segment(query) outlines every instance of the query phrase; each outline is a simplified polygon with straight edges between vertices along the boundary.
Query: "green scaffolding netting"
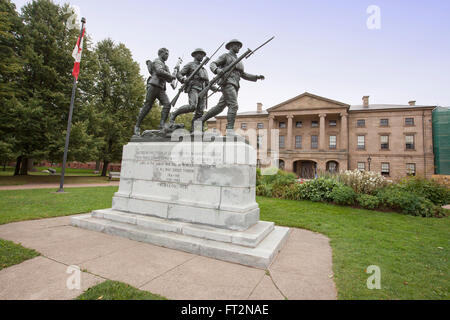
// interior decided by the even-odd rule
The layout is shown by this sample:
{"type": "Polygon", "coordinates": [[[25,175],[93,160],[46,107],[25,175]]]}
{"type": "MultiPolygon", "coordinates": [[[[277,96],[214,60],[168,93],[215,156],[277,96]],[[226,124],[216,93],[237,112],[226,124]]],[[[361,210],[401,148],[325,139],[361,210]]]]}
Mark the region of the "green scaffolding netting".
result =
{"type": "Polygon", "coordinates": [[[450,175],[450,108],[437,107],[433,112],[433,132],[434,146],[435,160],[436,174],[446,175],[450,175]]]}

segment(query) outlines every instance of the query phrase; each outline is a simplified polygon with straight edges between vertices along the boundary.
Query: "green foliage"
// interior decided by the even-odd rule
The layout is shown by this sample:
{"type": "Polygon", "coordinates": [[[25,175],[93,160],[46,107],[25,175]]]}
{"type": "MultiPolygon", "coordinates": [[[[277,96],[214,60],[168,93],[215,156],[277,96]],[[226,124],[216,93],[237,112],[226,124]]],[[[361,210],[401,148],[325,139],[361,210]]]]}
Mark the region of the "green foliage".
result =
{"type": "Polygon", "coordinates": [[[405,191],[416,194],[430,200],[433,204],[442,206],[446,205],[450,203],[450,190],[446,187],[433,180],[424,179],[424,178],[415,177],[403,180],[400,185],[405,191]]]}
{"type": "Polygon", "coordinates": [[[430,217],[440,217],[445,216],[444,210],[439,206],[434,205],[431,201],[415,193],[407,191],[401,185],[394,185],[392,186],[381,189],[377,192],[377,196],[380,201],[380,204],[386,207],[402,213],[415,216],[430,217]]]}
{"type": "Polygon", "coordinates": [[[357,202],[361,207],[366,209],[373,210],[377,209],[380,205],[380,200],[376,196],[364,194],[359,194],[357,197],[357,202]]]}
{"type": "Polygon", "coordinates": [[[319,178],[307,182],[301,185],[300,190],[304,199],[310,200],[316,202],[332,202],[333,198],[332,194],[333,190],[338,184],[336,180],[328,178],[319,178]]]}
{"type": "Polygon", "coordinates": [[[337,184],[333,189],[331,195],[333,202],[339,205],[354,205],[356,200],[357,195],[355,191],[350,187],[342,184],[337,184]]]}

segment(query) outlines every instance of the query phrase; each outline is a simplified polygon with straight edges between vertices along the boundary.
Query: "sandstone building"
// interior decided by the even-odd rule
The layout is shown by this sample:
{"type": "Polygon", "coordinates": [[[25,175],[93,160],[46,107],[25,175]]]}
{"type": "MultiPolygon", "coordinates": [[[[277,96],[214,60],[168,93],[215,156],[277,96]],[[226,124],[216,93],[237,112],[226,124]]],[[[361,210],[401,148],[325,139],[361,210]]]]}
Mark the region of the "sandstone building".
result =
{"type": "MultiPolygon", "coordinates": [[[[359,169],[375,171],[393,179],[400,178],[410,175],[425,176],[429,178],[434,174],[434,162],[432,116],[435,106],[418,106],[413,100],[407,105],[378,105],[370,104],[369,97],[364,97],[362,105],[353,106],[309,93],[305,93],[266,110],[259,103],[256,112],[239,113],[236,122],[236,129],[244,132],[253,129],[259,134],[254,146],[258,148],[266,134],[269,154],[278,142],[280,167],[287,171],[296,173],[300,178],[312,178],[321,172],[359,169]],[[272,129],[279,129],[278,141],[273,141],[272,136],[263,132],[272,132],[272,129]]],[[[219,116],[208,121],[208,128],[215,128],[225,134],[226,124],[226,116],[219,116]]]]}

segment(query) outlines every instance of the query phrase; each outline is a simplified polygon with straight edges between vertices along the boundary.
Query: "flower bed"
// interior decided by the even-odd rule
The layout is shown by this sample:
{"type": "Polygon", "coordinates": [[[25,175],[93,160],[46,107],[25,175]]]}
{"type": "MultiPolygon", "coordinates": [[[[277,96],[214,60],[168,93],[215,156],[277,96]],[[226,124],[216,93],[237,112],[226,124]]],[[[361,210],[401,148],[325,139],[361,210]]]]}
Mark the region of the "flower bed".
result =
{"type": "Polygon", "coordinates": [[[418,178],[409,178],[397,183],[388,180],[378,173],[368,172],[344,171],[335,175],[329,175],[307,181],[297,179],[295,175],[280,171],[274,176],[262,176],[258,170],[257,179],[257,195],[261,196],[292,200],[310,200],[316,202],[324,202],[357,207],[373,210],[388,210],[410,215],[426,217],[442,217],[447,215],[442,206],[450,203],[450,190],[434,181],[418,178]]]}

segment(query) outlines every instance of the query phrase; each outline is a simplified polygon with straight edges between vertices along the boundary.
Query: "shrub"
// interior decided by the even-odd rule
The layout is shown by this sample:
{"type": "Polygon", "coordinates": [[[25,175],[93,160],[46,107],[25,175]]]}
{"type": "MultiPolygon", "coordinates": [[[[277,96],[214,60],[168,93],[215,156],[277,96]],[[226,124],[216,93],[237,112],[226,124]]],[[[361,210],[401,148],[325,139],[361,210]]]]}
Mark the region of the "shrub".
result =
{"type": "Polygon", "coordinates": [[[256,194],[257,196],[268,197],[272,197],[272,186],[270,185],[265,184],[261,184],[256,187],[256,194]]]}
{"type": "Polygon", "coordinates": [[[303,198],[313,201],[318,202],[324,201],[325,202],[333,202],[332,193],[333,190],[339,183],[335,180],[327,178],[317,178],[319,179],[312,180],[307,182],[302,185],[300,190],[303,198]]]}
{"type": "Polygon", "coordinates": [[[404,190],[411,192],[430,200],[433,204],[441,206],[446,205],[450,203],[450,190],[446,187],[441,185],[436,181],[419,178],[415,177],[404,180],[400,183],[404,190]]]}
{"type": "Polygon", "coordinates": [[[297,183],[287,187],[285,191],[285,199],[290,200],[302,200],[306,198],[304,198],[303,187],[304,189],[303,184],[297,183]]]}
{"type": "Polygon", "coordinates": [[[357,201],[360,206],[366,209],[373,210],[378,208],[380,204],[380,200],[375,196],[363,194],[359,194],[357,198],[357,201]]]}
{"type": "Polygon", "coordinates": [[[386,207],[408,215],[427,217],[440,217],[445,216],[445,213],[441,206],[436,206],[429,200],[413,192],[407,191],[400,185],[394,185],[380,190],[377,192],[377,196],[381,204],[386,207]]]}
{"type": "Polygon", "coordinates": [[[337,184],[333,189],[330,195],[334,203],[335,203],[339,205],[353,205],[355,204],[355,200],[357,196],[356,192],[351,188],[347,186],[342,184],[337,184]]]}
{"type": "Polygon", "coordinates": [[[363,194],[374,194],[375,191],[388,185],[388,182],[381,174],[373,172],[365,171],[353,170],[355,171],[345,171],[336,176],[338,181],[352,188],[356,193],[363,194]]]}

